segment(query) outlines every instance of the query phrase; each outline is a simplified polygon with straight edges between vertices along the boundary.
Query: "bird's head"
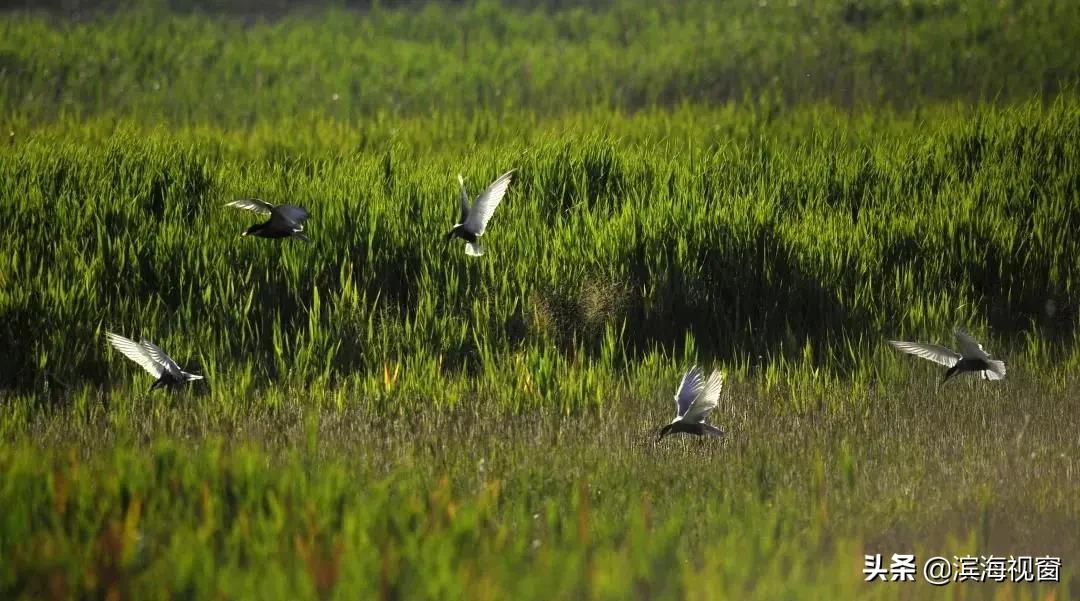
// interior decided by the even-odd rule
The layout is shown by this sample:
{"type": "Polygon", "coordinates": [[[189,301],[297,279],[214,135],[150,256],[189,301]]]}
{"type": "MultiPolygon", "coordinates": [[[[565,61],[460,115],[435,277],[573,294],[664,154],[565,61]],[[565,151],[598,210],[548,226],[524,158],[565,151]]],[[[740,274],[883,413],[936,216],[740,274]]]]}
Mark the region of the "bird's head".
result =
{"type": "Polygon", "coordinates": [[[246,237],[255,234],[260,228],[260,224],[254,224],[246,229],[241,233],[241,237],[246,237]]]}
{"type": "Polygon", "coordinates": [[[660,442],[664,437],[670,433],[673,426],[673,424],[667,424],[661,428],[656,442],[660,442]]]}

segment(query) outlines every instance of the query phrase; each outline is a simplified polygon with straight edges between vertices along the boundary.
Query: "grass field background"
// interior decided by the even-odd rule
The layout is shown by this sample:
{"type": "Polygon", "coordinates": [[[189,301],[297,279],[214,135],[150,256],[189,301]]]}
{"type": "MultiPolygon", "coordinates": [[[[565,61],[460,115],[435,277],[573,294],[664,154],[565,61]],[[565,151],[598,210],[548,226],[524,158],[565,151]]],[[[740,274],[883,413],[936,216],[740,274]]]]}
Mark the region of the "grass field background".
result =
{"type": "Polygon", "coordinates": [[[302,6],[260,15],[243,3],[143,4],[124,12],[84,5],[78,15],[8,11],[0,18],[0,222],[0,593],[5,597],[502,598],[1070,598],[1080,555],[1077,310],[1080,305],[1080,103],[1076,99],[1080,11],[1064,2],[600,3],[585,9],[523,3],[302,6]],[[1058,585],[862,584],[862,553],[1059,555],[1064,581],[1058,585]],[[713,421],[729,433],[723,440],[655,440],[682,370],[693,361],[723,369],[729,378],[713,421]],[[952,344],[952,326],[965,325],[1010,366],[1008,380],[992,384],[965,377],[938,387],[942,370],[886,346],[892,337],[952,344]],[[457,172],[474,193],[510,167],[518,170],[477,260],[441,240],[457,216],[457,172]],[[104,344],[104,331],[153,340],[206,380],[178,393],[146,393],[151,378],[104,344]],[[309,207],[312,245],[238,237],[257,217],[222,205],[247,195],[309,207]]]}

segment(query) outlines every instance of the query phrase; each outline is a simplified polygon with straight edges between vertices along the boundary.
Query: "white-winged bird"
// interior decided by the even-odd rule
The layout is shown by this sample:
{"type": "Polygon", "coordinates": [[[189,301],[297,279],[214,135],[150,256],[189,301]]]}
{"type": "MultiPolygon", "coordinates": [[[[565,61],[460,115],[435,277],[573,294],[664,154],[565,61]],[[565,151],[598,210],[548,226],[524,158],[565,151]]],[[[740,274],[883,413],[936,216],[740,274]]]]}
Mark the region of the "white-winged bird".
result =
{"type": "Polygon", "coordinates": [[[468,194],[465,187],[463,178],[459,173],[460,195],[460,207],[461,213],[459,221],[445,237],[444,242],[450,242],[454,237],[462,238],[466,243],[466,254],[472,256],[480,256],[484,254],[483,249],[479,242],[479,238],[484,234],[487,224],[506,193],[514,170],[510,170],[498,178],[479,195],[470,207],[468,194]]]}
{"type": "Polygon", "coordinates": [[[305,208],[291,204],[273,205],[262,200],[254,198],[235,200],[225,205],[247,210],[270,216],[269,221],[252,225],[243,232],[240,236],[256,236],[266,238],[276,238],[295,237],[309,243],[310,239],[303,231],[303,223],[310,215],[305,208]]]}
{"type": "Polygon", "coordinates": [[[664,426],[659,433],[658,442],[668,434],[683,433],[702,435],[722,436],[724,432],[718,428],[705,423],[705,419],[717,406],[723,383],[723,374],[715,369],[706,381],[703,371],[696,366],[692,366],[684,375],[674,398],[676,405],[676,416],[670,424],[664,426]]]}
{"type": "Polygon", "coordinates": [[[957,329],[955,333],[959,343],[959,353],[941,345],[899,341],[887,341],[896,349],[949,367],[941,383],[943,384],[956,374],[964,372],[980,372],[984,379],[993,380],[1002,380],[1006,374],[1006,366],[1004,361],[990,359],[990,355],[983,349],[982,345],[963,330],[957,329]]]}
{"type": "Polygon", "coordinates": [[[106,332],[106,336],[113,347],[138,364],[157,379],[151,387],[150,391],[162,386],[178,387],[187,382],[198,380],[202,380],[204,376],[192,374],[184,371],[159,347],[148,341],[144,340],[137,342],[115,334],[106,332]]]}

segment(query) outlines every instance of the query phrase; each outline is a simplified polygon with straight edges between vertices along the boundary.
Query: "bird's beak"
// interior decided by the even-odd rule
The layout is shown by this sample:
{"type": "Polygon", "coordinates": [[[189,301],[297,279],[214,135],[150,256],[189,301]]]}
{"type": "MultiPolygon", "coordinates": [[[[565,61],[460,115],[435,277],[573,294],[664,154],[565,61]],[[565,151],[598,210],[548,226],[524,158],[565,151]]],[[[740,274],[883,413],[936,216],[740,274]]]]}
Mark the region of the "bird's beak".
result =
{"type": "Polygon", "coordinates": [[[240,237],[244,237],[248,236],[248,232],[246,231],[245,231],[240,234],[240,237]]]}

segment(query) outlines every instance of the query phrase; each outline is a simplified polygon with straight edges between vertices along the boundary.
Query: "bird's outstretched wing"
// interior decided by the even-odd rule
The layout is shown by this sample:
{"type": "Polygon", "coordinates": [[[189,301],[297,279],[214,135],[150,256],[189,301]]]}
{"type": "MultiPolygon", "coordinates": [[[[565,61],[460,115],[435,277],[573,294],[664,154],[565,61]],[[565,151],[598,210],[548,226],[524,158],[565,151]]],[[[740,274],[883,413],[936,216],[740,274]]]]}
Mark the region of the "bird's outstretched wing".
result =
{"type": "Polygon", "coordinates": [[[154,362],[160,365],[171,374],[178,377],[183,372],[179,367],[161,348],[146,340],[139,342],[147,354],[154,362]]]}
{"type": "Polygon", "coordinates": [[[990,355],[983,349],[983,346],[964,330],[957,328],[955,332],[959,345],[959,350],[962,356],[967,358],[988,359],[990,355]]]}
{"type": "Polygon", "coordinates": [[[458,173],[458,178],[460,189],[460,216],[458,222],[460,224],[464,224],[468,217],[470,211],[469,206],[470,200],[465,187],[463,176],[458,173]]]}
{"type": "Polygon", "coordinates": [[[703,422],[707,415],[717,408],[719,399],[723,384],[723,374],[715,369],[704,384],[699,393],[682,417],[682,421],[690,423],[703,422]]]}
{"type": "Polygon", "coordinates": [[[106,336],[111,345],[131,360],[142,366],[145,370],[156,378],[160,378],[166,367],[152,358],[145,348],[139,343],[119,335],[107,332],[106,336]]]}
{"type": "Polygon", "coordinates": [[[923,358],[948,367],[952,367],[961,359],[961,355],[950,349],[939,345],[912,342],[896,341],[890,340],[888,343],[898,350],[923,358]]]}
{"type": "Polygon", "coordinates": [[[696,365],[690,367],[684,374],[681,381],[674,398],[676,405],[676,415],[675,420],[680,419],[690,407],[700,391],[704,383],[701,370],[696,365]]]}
{"type": "Polygon", "coordinates": [[[284,204],[273,208],[272,212],[287,220],[300,229],[302,229],[301,223],[309,217],[309,212],[304,208],[299,206],[288,204],[284,204]]]}
{"type": "Polygon", "coordinates": [[[275,207],[271,204],[256,198],[250,198],[246,199],[241,199],[226,204],[225,206],[238,208],[264,214],[270,214],[275,207]]]}
{"type": "Polygon", "coordinates": [[[478,236],[483,234],[490,219],[506,193],[514,170],[511,170],[498,178],[478,197],[469,210],[464,223],[466,230],[478,236]]]}

